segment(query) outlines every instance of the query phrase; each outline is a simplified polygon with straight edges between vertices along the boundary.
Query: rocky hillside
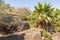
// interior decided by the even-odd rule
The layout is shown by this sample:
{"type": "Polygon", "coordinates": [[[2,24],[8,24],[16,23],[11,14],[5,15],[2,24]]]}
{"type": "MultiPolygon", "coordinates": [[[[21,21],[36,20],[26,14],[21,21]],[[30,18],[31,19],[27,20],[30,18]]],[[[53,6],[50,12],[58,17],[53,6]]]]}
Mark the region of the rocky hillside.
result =
{"type": "Polygon", "coordinates": [[[5,35],[0,37],[0,40],[42,40],[41,34],[39,29],[31,29],[21,32],[17,32],[13,34],[5,35]]]}
{"type": "MultiPolygon", "coordinates": [[[[47,38],[45,38],[41,36],[41,32],[40,31],[42,30],[35,28],[31,28],[33,29],[29,29],[21,32],[17,32],[12,34],[4,35],[0,34],[0,40],[50,40],[47,38]]],[[[53,33],[52,36],[52,40],[60,40],[60,32],[55,32],[57,33],[53,33]]]]}

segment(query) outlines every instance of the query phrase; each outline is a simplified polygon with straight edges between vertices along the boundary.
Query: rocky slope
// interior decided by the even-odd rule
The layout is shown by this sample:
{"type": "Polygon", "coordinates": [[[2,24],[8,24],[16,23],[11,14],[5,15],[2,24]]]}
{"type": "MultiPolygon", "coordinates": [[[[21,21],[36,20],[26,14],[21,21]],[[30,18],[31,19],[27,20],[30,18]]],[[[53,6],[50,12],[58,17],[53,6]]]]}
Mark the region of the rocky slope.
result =
{"type": "Polygon", "coordinates": [[[42,40],[41,34],[39,29],[31,29],[21,32],[17,32],[13,34],[5,35],[2,37],[0,37],[0,40],[42,40]]]}

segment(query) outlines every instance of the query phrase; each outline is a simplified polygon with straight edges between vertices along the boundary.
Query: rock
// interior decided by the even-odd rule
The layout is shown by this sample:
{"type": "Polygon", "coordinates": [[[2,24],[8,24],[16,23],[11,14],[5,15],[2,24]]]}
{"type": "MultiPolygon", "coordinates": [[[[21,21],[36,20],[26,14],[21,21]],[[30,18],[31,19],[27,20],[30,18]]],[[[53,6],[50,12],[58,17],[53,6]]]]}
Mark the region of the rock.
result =
{"type": "Polygon", "coordinates": [[[2,35],[4,34],[0,34],[0,37],[4,36],[2,35]]]}
{"type": "Polygon", "coordinates": [[[60,40],[60,32],[57,32],[53,34],[52,37],[53,40],[60,40]]]}
{"type": "Polygon", "coordinates": [[[29,25],[27,21],[23,21],[16,23],[9,26],[9,25],[2,23],[0,23],[0,33],[5,34],[12,34],[18,31],[18,32],[23,31],[29,29],[30,29],[29,25]]]}
{"type": "Polygon", "coordinates": [[[42,39],[41,35],[40,30],[36,29],[31,29],[21,32],[10,35],[5,35],[4,37],[0,37],[0,40],[42,40],[42,39]]]}
{"type": "Polygon", "coordinates": [[[42,40],[40,31],[38,30],[34,30],[31,32],[26,33],[25,38],[24,36],[25,40],[42,40]]]}
{"type": "Polygon", "coordinates": [[[9,33],[19,32],[29,29],[30,29],[29,25],[27,21],[22,21],[17,23],[13,25],[12,25],[9,31],[11,32],[9,33]]]}

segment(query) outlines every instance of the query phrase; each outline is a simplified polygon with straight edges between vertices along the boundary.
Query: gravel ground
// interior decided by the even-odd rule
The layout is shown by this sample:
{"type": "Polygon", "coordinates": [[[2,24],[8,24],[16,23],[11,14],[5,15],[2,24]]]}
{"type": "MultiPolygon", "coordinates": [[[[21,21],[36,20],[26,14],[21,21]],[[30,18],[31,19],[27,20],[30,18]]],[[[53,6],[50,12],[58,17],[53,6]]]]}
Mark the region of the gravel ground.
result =
{"type": "Polygon", "coordinates": [[[53,37],[52,36],[53,40],[60,40],[60,32],[57,32],[52,35],[53,37]]]}

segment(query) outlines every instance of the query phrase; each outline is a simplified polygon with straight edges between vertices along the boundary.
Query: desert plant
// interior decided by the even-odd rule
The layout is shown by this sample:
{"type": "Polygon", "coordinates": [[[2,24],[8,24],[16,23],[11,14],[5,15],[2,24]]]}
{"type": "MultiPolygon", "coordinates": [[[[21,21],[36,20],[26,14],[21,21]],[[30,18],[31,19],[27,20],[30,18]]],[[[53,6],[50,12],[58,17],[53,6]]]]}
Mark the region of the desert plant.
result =
{"type": "Polygon", "coordinates": [[[52,36],[45,31],[43,31],[43,37],[45,38],[49,38],[47,39],[52,40],[52,36]]]}

